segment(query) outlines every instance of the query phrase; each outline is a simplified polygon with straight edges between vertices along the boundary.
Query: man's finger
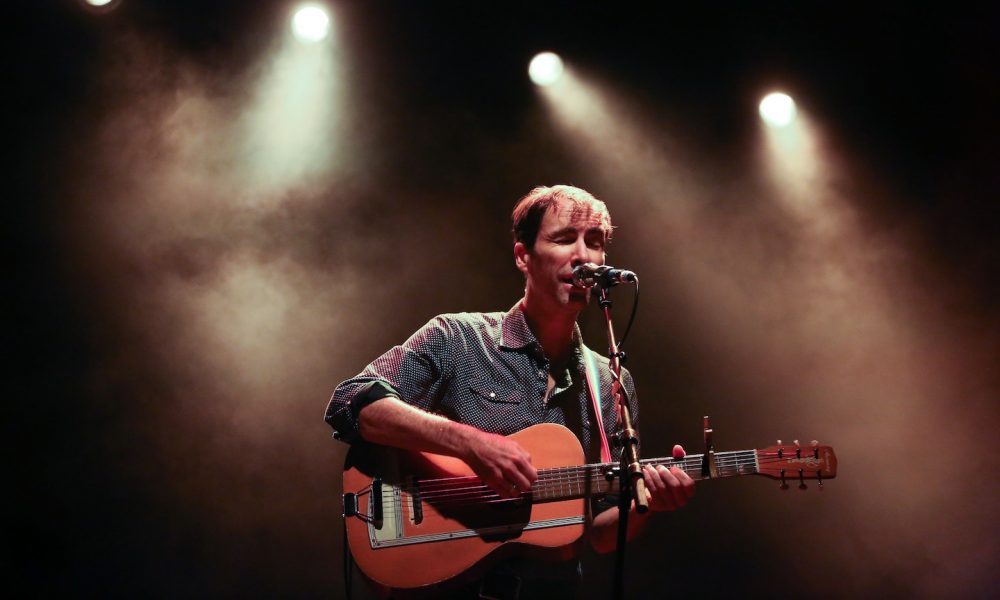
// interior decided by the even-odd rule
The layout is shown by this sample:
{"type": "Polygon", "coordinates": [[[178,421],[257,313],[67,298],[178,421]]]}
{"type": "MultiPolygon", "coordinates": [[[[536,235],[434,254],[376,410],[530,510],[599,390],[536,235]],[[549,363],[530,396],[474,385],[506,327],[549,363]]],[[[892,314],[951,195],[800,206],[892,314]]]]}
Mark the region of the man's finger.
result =
{"type": "Polygon", "coordinates": [[[648,488],[653,492],[655,492],[663,488],[664,484],[656,469],[647,465],[643,465],[643,473],[646,486],[648,488]]]}
{"type": "Polygon", "coordinates": [[[686,499],[689,500],[695,494],[695,482],[687,473],[678,469],[678,473],[676,475],[681,485],[681,489],[683,492],[686,499]]]}
{"type": "Polygon", "coordinates": [[[675,472],[676,466],[670,469],[660,466],[660,476],[664,483],[665,488],[664,493],[665,499],[667,500],[671,510],[675,510],[681,507],[685,501],[681,489],[681,484],[675,472]]]}
{"type": "Polygon", "coordinates": [[[524,490],[529,490],[534,482],[537,478],[537,471],[530,462],[522,461],[513,461],[506,470],[505,475],[506,480],[524,490]]]}
{"type": "Polygon", "coordinates": [[[514,471],[507,475],[508,487],[513,486],[521,490],[527,491],[531,488],[532,482],[529,478],[520,472],[514,471]]]}

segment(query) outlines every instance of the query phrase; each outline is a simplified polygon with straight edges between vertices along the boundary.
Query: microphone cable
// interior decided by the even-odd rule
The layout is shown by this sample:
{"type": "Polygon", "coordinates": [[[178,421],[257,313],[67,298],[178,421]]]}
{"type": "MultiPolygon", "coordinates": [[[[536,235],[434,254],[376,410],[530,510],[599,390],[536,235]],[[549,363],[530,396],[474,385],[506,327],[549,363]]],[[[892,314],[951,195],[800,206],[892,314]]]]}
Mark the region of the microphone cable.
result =
{"type": "Polygon", "coordinates": [[[623,348],[633,324],[636,316],[639,300],[639,282],[637,276],[634,281],[634,298],[631,313],[624,333],[618,345],[619,360],[624,364],[626,360],[623,350],[623,348]]]}

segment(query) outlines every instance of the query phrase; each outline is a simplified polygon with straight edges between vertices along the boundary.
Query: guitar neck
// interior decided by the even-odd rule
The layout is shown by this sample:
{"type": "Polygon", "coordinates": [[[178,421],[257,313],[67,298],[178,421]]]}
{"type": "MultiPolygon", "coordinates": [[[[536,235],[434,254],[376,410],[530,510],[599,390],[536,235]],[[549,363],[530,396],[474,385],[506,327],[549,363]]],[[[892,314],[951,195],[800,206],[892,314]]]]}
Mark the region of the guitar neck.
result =
{"type": "MultiPolygon", "coordinates": [[[[539,477],[532,488],[533,501],[552,501],[565,500],[590,496],[600,496],[616,493],[618,489],[618,479],[614,474],[617,463],[603,463],[588,465],[542,469],[538,471],[539,477]]],[[[710,479],[757,474],[759,469],[756,450],[743,450],[739,451],[716,452],[709,456],[708,462],[704,454],[690,455],[680,459],[666,458],[655,458],[642,460],[641,465],[676,467],[684,471],[694,480],[710,479]]]]}

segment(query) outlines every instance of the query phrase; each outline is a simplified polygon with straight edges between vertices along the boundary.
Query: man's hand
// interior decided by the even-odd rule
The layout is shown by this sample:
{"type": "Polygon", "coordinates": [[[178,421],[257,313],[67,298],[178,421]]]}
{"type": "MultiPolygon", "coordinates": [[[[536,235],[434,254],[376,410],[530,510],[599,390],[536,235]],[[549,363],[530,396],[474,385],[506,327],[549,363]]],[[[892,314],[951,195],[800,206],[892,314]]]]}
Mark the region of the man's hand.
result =
{"type": "MultiPolygon", "coordinates": [[[[661,465],[656,467],[644,466],[643,471],[650,511],[671,511],[683,507],[693,495],[695,490],[694,481],[682,470],[676,467],[666,468],[661,465]]],[[[680,445],[675,445],[673,449],[673,459],[679,459],[685,457],[685,452],[680,445]]]]}
{"type": "Polygon", "coordinates": [[[503,436],[487,433],[468,425],[451,421],[439,415],[431,414],[405,403],[397,398],[391,396],[374,401],[360,411],[360,432],[365,440],[383,445],[417,451],[431,452],[461,458],[492,489],[505,498],[519,497],[521,493],[529,490],[538,476],[528,452],[519,444],[503,436]]]}
{"type": "Polygon", "coordinates": [[[503,436],[477,431],[470,442],[463,459],[485,483],[502,497],[512,498],[520,496],[522,492],[529,490],[538,476],[537,471],[531,463],[531,456],[520,444],[503,436]]]}

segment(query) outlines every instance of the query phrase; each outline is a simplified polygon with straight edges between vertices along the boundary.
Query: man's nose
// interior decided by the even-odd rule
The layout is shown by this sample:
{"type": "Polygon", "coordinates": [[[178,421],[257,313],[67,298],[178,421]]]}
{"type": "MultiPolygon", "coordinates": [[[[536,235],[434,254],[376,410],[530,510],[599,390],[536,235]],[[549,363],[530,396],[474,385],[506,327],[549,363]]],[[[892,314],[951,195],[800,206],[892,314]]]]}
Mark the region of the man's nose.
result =
{"type": "Polygon", "coordinates": [[[575,267],[588,262],[587,248],[582,239],[578,239],[573,246],[573,252],[571,258],[571,263],[573,267],[575,267]]]}
{"type": "Polygon", "coordinates": [[[590,262],[599,264],[603,262],[601,258],[601,252],[594,250],[587,246],[586,242],[582,237],[573,245],[573,254],[571,258],[571,263],[573,267],[590,262]]]}

